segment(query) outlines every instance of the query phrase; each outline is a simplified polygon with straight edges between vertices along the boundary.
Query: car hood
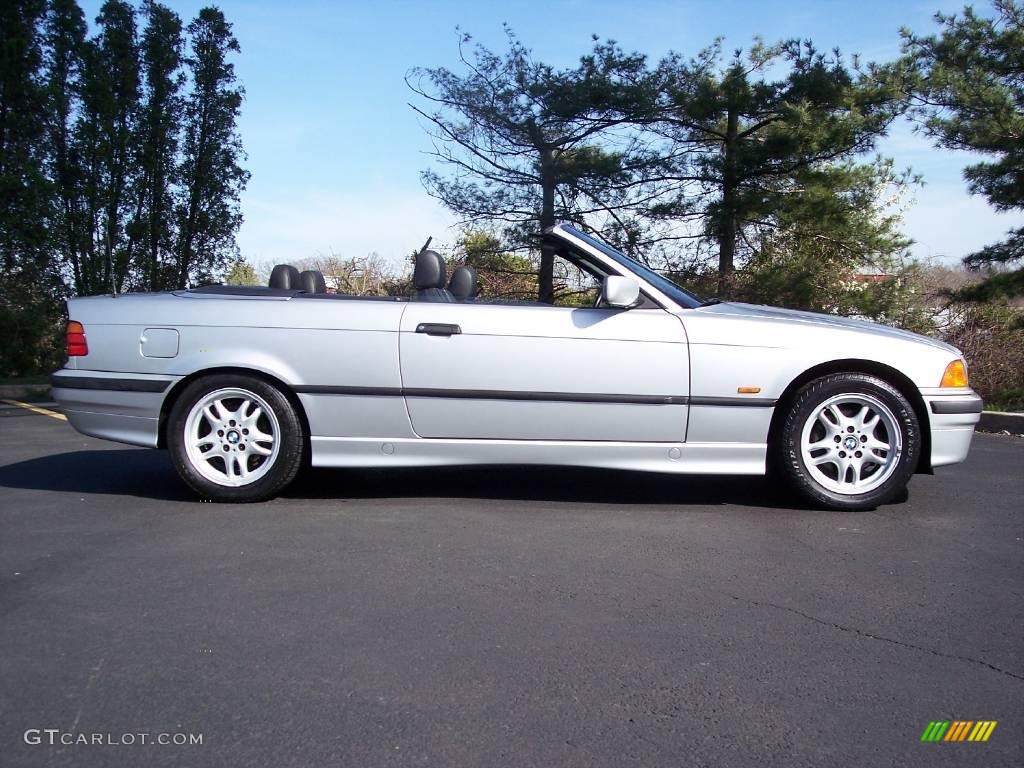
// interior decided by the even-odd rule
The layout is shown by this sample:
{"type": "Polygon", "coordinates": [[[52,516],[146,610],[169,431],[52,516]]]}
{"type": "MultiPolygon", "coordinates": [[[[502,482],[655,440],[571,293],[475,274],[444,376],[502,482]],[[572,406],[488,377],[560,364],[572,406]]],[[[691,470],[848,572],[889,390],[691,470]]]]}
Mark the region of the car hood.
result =
{"type": "Polygon", "coordinates": [[[932,338],[908,331],[868,321],[813,312],[787,309],[742,303],[724,302],[699,308],[695,311],[709,314],[733,316],[751,320],[759,319],[842,329],[919,343],[960,356],[961,352],[954,347],[932,338]]]}

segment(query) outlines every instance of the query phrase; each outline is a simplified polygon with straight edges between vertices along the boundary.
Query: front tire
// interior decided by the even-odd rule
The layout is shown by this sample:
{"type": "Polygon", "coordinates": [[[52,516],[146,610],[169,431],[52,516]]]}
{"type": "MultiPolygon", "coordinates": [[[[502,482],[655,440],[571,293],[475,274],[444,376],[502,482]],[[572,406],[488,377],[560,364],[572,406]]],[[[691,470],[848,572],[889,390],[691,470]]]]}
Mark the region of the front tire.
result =
{"type": "Polygon", "coordinates": [[[905,492],[906,486],[918,463],[922,444],[919,422],[912,406],[897,389],[884,380],[866,374],[833,374],[810,382],[797,392],[780,432],[779,461],[783,474],[795,490],[814,505],[845,511],[869,510],[894,500],[905,492]]]}
{"type": "Polygon", "coordinates": [[[265,500],[276,495],[292,482],[302,464],[305,441],[301,420],[295,407],[283,393],[269,383],[251,376],[228,374],[216,374],[199,379],[188,386],[174,404],[168,422],[168,447],[179,476],[202,498],[222,502],[251,502],[265,500]]]}

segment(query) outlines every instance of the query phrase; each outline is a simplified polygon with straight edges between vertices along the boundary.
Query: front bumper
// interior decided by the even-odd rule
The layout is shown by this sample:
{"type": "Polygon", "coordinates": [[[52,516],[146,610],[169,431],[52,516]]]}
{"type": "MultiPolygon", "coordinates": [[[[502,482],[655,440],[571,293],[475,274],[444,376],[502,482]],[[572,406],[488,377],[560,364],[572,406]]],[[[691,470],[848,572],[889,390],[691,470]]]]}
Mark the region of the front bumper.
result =
{"type": "Polygon", "coordinates": [[[52,397],[61,406],[69,422],[77,431],[90,436],[138,446],[155,447],[158,442],[160,410],[166,393],[178,378],[142,374],[131,374],[84,370],[62,369],[51,376],[52,397]]]}
{"type": "Polygon", "coordinates": [[[967,456],[976,425],[980,419],[983,406],[982,398],[970,388],[961,389],[938,388],[922,390],[922,395],[929,412],[931,444],[931,468],[963,462],[967,456]]]}

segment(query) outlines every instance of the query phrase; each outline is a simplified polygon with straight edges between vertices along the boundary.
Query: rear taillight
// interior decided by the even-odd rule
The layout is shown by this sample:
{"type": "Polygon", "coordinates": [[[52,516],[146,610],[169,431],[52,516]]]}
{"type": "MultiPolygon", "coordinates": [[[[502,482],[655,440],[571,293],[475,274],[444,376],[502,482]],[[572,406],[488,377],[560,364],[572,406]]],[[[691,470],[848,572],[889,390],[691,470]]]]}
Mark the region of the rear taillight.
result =
{"type": "Polygon", "coordinates": [[[84,356],[88,354],[88,347],[86,339],[84,326],[80,322],[74,321],[69,321],[66,326],[66,344],[68,356],[84,356]]]}

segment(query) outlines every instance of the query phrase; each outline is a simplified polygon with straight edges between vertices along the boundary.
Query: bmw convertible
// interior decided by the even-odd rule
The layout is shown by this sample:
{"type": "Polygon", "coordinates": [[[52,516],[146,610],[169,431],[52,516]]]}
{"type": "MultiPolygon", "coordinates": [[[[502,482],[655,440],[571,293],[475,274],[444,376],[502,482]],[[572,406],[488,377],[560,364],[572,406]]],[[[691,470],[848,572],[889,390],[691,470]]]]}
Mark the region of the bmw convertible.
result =
{"type": "Polygon", "coordinates": [[[959,350],[930,338],[878,324],[835,316],[713,300],[702,301],[662,275],[573,226],[560,224],[543,232],[560,274],[591,301],[582,307],[487,297],[471,267],[458,267],[449,276],[442,256],[426,249],[416,257],[412,296],[374,297],[329,293],[321,273],[276,266],[267,287],[211,286],[165,293],[77,298],[68,300],[67,364],[52,376],[53,393],[73,427],[84,434],[134,445],[167,449],[182,480],[202,498],[232,503],[265,500],[283,491],[305,462],[317,467],[417,467],[441,465],[562,465],[670,473],[764,475],[786,482],[815,507],[864,511],[901,496],[912,475],[965,460],[983,403],[968,384],[966,365],[959,350]]]}

